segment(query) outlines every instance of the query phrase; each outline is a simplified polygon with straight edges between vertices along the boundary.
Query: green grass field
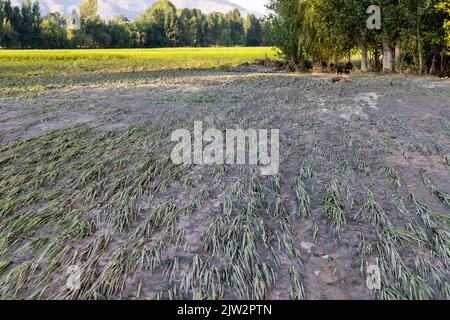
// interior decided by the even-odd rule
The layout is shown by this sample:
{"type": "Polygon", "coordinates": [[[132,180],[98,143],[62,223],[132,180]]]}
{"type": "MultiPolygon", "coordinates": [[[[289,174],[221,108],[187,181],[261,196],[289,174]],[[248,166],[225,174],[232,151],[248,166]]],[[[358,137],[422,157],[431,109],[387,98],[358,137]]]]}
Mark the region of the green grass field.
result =
{"type": "Polygon", "coordinates": [[[19,92],[32,92],[41,91],[46,87],[59,87],[79,83],[85,77],[101,76],[104,81],[122,79],[133,77],[130,73],[139,73],[186,69],[202,69],[234,66],[246,62],[250,62],[267,57],[273,58],[276,54],[274,49],[266,47],[215,47],[213,48],[174,48],[152,49],[106,49],[84,50],[0,50],[0,94],[9,94],[19,92]]]}

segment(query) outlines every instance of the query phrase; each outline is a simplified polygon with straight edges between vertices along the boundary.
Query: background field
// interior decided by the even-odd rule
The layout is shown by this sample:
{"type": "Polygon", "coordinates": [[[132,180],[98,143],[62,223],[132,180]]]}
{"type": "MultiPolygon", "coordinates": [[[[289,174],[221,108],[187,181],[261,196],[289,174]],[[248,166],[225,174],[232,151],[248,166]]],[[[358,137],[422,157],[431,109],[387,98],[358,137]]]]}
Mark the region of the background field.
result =
{"type": "Polygon", "coordinates": [[[260,55],[253,49],[224,49],[215,55],[213,49],[194,50],[197,58],[188,60],[174,50],[138,51],[143,54],[125,59],[117,50],[112,60],[105,54],[82,59],[88,52],[1,52],[0,133],[0,299],[30,298],[66,299],[449,299],[450,127],[450,82],[432,77],[363,74],[344,77],[291,73],[234,65],[265,56],[268,49],[261,49],[260,55]],[[203,121],[204,128],[255,128],[280,129],[281,161],[279,176],[262,177],[253,166],[175,166],[171,161],[171,133],[178,128],[192,128],[194,121],[203,121]],[[381,290],[372,291],[366,286],[367,266],[378,264],[382,282],[381,290]],[[66,285],[70,265],[81,269],[81,290],[69,290],[66,285]],[[225,63],[229,67],[208,69],[207,64],[219,66],[225,63]],[[16,60],[10,63],[5,57],[12,54],[16,60]],[[234,51],[243,53],[237,57],[228,56],[234,51]],[[70,59],[57,60],[59,54],[70,59]]]}
{"type": "Polygon", "coordinates": [[[78,83],[83,81],[83,77],[88,77],[92,80],[105,82],[110,81],[118,81],[133,77],[133,73],[139,72],[142,79],[143,72],[151,72],[167,70],[190,69],[199,69],[235,66],[244,62],[252,62],[257,59],[272,58],[277,54],[274,49],[266,47],[238,47],[226,48],[214,47],[212,48],[175,48],[153,49],[121,49],[77,50],[0,50],[0,94],[7,94],[17,92],[35,92],[41,90],[46,86],[59,87],[78,83]]]}

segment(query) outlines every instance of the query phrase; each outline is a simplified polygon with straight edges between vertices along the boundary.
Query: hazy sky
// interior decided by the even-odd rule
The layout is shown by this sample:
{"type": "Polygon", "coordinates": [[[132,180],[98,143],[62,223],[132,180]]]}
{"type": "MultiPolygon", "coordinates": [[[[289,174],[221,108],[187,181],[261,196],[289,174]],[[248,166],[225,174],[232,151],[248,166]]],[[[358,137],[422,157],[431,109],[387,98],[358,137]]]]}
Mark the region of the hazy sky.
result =
{"type": "Polygon", "coordinates": [[[228,0],[231,2],[238,4],[243,7],[246,8],[257,11],[263,14],[265,14],[267,11],[264,6],[267,2],[269,0],[228,0]]]}

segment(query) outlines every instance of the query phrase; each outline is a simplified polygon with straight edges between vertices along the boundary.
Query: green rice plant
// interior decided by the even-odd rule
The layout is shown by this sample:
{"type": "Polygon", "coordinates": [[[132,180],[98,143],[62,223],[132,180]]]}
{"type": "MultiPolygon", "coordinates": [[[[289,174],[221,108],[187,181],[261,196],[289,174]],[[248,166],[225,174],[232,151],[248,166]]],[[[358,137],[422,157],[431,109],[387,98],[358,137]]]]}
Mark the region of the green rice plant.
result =
{"type": "Polygon", "coordinates": [[[94,220],[83,220],[79,219],[73,220],[72,218],[71,224],[67,227],[64,228],[64,233],[63,231],[62,237],[73,240],[77,240],[85,238],[91,235],[95,232],[96,228],[96,221],[94,220]]]}
{"type": "Polygon", "coordinates": [[[417,213],[421,218],[424,223],[427,227],[427,228],[432,229],[436,227],[436,226],[440,224],[444,225],[448,227],[450,226],[450,217],[444,214],[432,211],[422,198],[414,194],[410,194],[410,198],[413,205],[417,213]]]}
{"type": "Polygon", "coordinates": [[[444,132],[447,136],[450,136],[450,123],[444,119],[442,119],[441,122],[442,127],[444,132]]]}
{"type": "Polygon", "coordinates": [[[371,244],[366,241],[366,238],[364,234],[360,232],[357,236],[358,236],[358,252],[361,258],[360,269],[361,274],[364,275],[365,271],[365,268],[367,264],[367,258],[372,252],[373,248],[371,244]]]}
{"type": "Polygon", "coordinates": [[[267,294],[272,287],[275,283],[275,275],[272,268],[265,263],[261,264],[257,264],[254,269],[254,274],[252,280],[252,284],[250,296],[251,300],[262,300],[266,299],[267,294]]]}
{"type": "Polygon", "coordinates": [[[419,197],[412,193],[410,195],[410,199],[417,213],[421,218],[426,226],[429,228],[433,228],[435,224],[434,221],[431,217],[431,211],[429,207],[422,198],[419,197]]]}
{"type": "Polygon", "coordinates": [[[81,251],[78,256],[79,261],[87,262],[93,260],[97,257],[101,255],[101,254],[107,247],[111,240],[111,234],[109,233],[105,233],[100,235],[92,242],[83,249],[81,251]]]}
{"type": "Polygon", "coordinates": [[[414,146],[415,150],[419,151],[422,155],[428,158],[432,155],[433,155],[433,150],[430,148],[419,143],[415,143],[414,146]]]}
{"type": "Polygon", "coordinates": [[[223,244],[221,240],[225,229],[225,221],[221,215],[219,216],[213,216],[210,220],[208,224],[207,229],[201,239],[203,244],[204,249],[213,256],[215,256],[223,250],[223,244]]]}
{"type": "Polygon", "coordinates": [[[427,177],[423,171],[421,175],[423,183],[427,186],[435,197],[440,201],[448,208],[450,209],[450,195],[447,194],[443,192],[428,178],[427,177]]]}
{"type": "Polygon", "coordinates": [[[293,261],[297,261],[301,264],[301,255],[299,251],[295,246],[290,235],[285,233],[284,232],[281,236],[281,245],[282,247],[286,252],[289,258],[293,261]]]}
{"type": "Polygon", "coordinates": [[[440,287],[441,294],[444,299],[449,300],[450,298],[450,284],[447,282],[443,282],[440,287]]]}
{"type": "Polygon", "coordinates": [[[280,182],[281,178],[279,174],[275,175],[270,176],[270,180],[272,189],[276,192],[278,193],[280,191],[281,187],[281,186],[280,182]]]}
{"type": "Polygon", "coordinates": [[[345,174],[346,173],[348,173],[351,169],[351,167],[348,161],[346,160],[342,160],[339,164],[338,168],[341,172],[345,174]]]}
{"type": "Polygon", "coordinates": [[[394,168],[390,167],[385,164],[382,164],[380,168],[380,173],[384,173],[387,174],[390,179],[394,182],[398,189],[404,189],[406,186],[402,179],[400,175],[394,168]]]}
{"type": "Polygon", "coordinates": [[[347,223],[347,219],[343,210],[343,206],[341,202],[342,182],[339,174],[334,173],[332,173],[332,177],[328,183],[325,188],[325,195],[323,201],[324,208],[325,212],[333,227],[333,229],[336,235],[340,236],[340,233],[347,223]]]}
{"type": "Polygon", "coordinates": [[[345,141],[346,139],[346,148],[349,149],[353,149],[353,148],[357,142],[354,137],[353,138],[350,134],[346,134],[345,141]]]}
{"type": "Polygon", "coordinates": [[[313,147],[313,153],[315,153],[316,154],[318,159],[320,160],[325,158],[325,151],[320,141],[317,140],[314,144],[313,147]]]}
{"type": "Polygon", "coordinates": [[[394,195],[391,201],[391,202],[395,207],[396,208],[398,213],[399,213],[403,216],[408,216],[409,214],[403,201],[399,196],[395,195],[394,195]]]}
{"type": "Polygon", "coordinates": [[[12,261],[8,260],[1,260],[0,263],[0,274],[4,272],[12,263],[12,261]]]}
{"type": "Polygon", "coordinates": [[[217,182],[222,180],[226,173],[227,169],[226,165],[222,164],[215,164],[213,168],[213,180],[217,182]]]}
{"type": "Polygon", "coordinates": [[[241,266],[242,264],[242,269],[249,274],[253,274],[253,267],[257,264],[258,258],[258,253],[256,249],[256,236],[254,232],[248,230],[244,232],[242,237],[241,250],[239,253],[239,258],[241,266]]]}
{"type": "Polygon", "coordinates": [[[407,295],[410,300],[429,300],[433,298],[433,294],[434,292],[432,288],[428,284],[425,280],[409,271],[404,277],[404,283],[403,285],[407,295]]]}
{"type": "Polygon", "coordinates": [[[163,275],[164,277],[168,277],[170,282],[173,282],[175,279],[176,274],[178,271],[180,267],[180,265],[179,258],[177,257],[172,258],[169,262],[165,267],[163,271],[163,275]]]}
{"type": "Polygon", "coordinates": [[[367,162],[363,160],[359,159],[357,161],[358,170],[362,173],[368,175],[370,175],[371,171],[371,169],[367,162]]]}
{"type": "Polygon", "coordinates": [[[113,297],[123,290],[128,274],[133,271],[133,263],[132,259],[127,259],[125,248],[119,248],[110,259],[96,281],[86,293],[84,298],[93,298],[100,297],[111,298],[113,297]]]}
{"type": "MultiPolygon", "coordinates": [[[[251,216],[255,217],[256,218],[260,218],[261,216],[261,212],[260,214],[263,204],[263,202],[261,198],[259,193],[254,196],[251,197],[248,202],[247,213],[251,216]]],[[[282,207],[278,207],[277,205],[277,209],[278,208],[281,210],[282,207]]],[[[282,205],[282,204],[283,203],[279,204],[282,205]]]]}
{"type": "Polygon", "coordinates": [[[164,243],[160,240],[153,243],[152,242],[152,247],[148,250],[143,250],[140,258],[140,262],[139,265],[145,270],[152,272],[159,266],[161,265],[163,260],[162,257],[162,253],[165,247],[164,243]]]}
{"type": "MultiPolygon", "coordinates": [[[[275,205],[275,209],[273,213],[271,213],[268,209],[267,211],[269,216],[271,216],[273,220],[277,221],[278,224],[280,228],[285,228],[287,231],[289,228],[293,223],[292,219],[291,218],[286,209],[285,201],[284,200],[281,196],[277,196],[275,205]]],[[[265,227],[265,223],[261,224],[260,222],[260,225],[265,227]]],[[[260,217],[261,220],[264,217],[260,217]]]]}
{"type": "Polygon", "coordinates": [[[436,142],[433,141],[433,146],[435,147],[436,151],[439,155],[444,155],[445,153],[444,148],[440,143],[436,142]]]}
{"type": "Polygon", "coordinates": [[[305,291],[303,283],[303,279],[294,266],[291,266],[288,271],[290,276],[291,282],[290,296],[292,300],[305,300],[306,298],[305,291]]]}
{"type": "Polygon", "coordinates": [[[447,278],[447,272],[448,274],[446,267],[438,260],[434,258],[432,262],[429,259],[421,258],[420,257],[415,259],[415,267],[419,274],[422,279],[427,279],[429,283],[435,283],[439,289],[440,287],[441,294],[443,298],[448,299],[450,298],[450,293],[447,278]]]}
{"type": "Polygon", "coordinates": [[[315,242],[316,243],[319,237],[319,235],[320,231],[316,221],[314,219],[312,226],[312,234],[313,242],[315,242]]]}
{"type": "Polygon", "coordinates": [[[201,208],[211,196],[211,192],[209,188],[205,187],[200,190],[200,192],[186,205],[185,209],[185,213],[188,214],[192,214],[197,210],[201,208]]]}
{"type": "Polygon", "coordinates": [[[407,242],[413,244],[417,244],[420,246],[427,243],[427,239],[424,241],[421,237],[417,235],[417,233],[407,229],[399,228],[395,228],[393,227],[388,230],[393,239],[400,243],[407,242]]]}
{"type": "Polygon", "coordinates": [[[442,156],[444,161],[444,165],[447,165],[445,166],[450,167],[450,155],[448,154],[446,154],[442,156]]]}
{"type": "Polygon", "coordinates": [[[37,273],[37,268],[40,267],[40,272],[36,276],[34,280],[34,284],[36,287],[40,287],[51,281],[57,274],[56,271],[61,267],[68,265],[69,261],[67,260],[68,254],[71,248],[70,246],[61,246],[61,242],[57,241],[48,247],[33,266],[33,274],[37,273]]]}
{"type": "Polygon", "coordinates": [[[303,182],[299,177],[295,177],[292,181],[292,186],[294,189],[296,196],[298,204],[298,209],[297,211],[300,218],[304,218],[308,217],[311,211],[311,200],[306,188],[305,184],[303,182]]]}
{"type": "Polygon", "coordinates": [[[439,228],[434,228],[432,231],[433,246],[434,250],[438,256],[443,257],[443,259],[450,259],[450,245],[449,247],[450,239],[450,232],[447,231],[439,228]]]}
{"type": "Polygon", "coordinates": [[[30,279],[32,268],[32,264],[30,261],[26,261],[17,266],[10,271],[7,276],[0,279],[0,299],[9,299],[18,296],[19,292],[25,288],[30,279]]]}
{"type": "Polygon", "coordinates": [[[306,160],[302,163],[302,164],[299,169],[299,177],[300,179],[309,180],[313,179],[315,177],[315,173],[314,169],[310,163],[306,160]]]}
{"type": "Polygon", "coordinates": [[[257,300],[261,300],[265,299],[266,295],[266,294],[268,290],[264,281],[257,277],[254,277],[253,280],[252,287],[252,291],[251,295],[252,299],[257,300]]]}
{"type": "Polygon", "coordinates": [[[240,299],[250,299],[252,287],[249,287],[249,282],[246,277],[244,272],[239,266],[235,265],[231,265],[229,270],[226,271],[227,275],[225,275],[227,283],[229,283],[231,288],[236,294],[240,299]]]}
{"type": "Polygon", "coordinates": [[[379,300],[394,301],[408,300],[407,296],[405,294],[401,288],[394,284],[395,285],[390,285],[382,286],[381,290],[377,290],[377,297],[379,300]]]}
{"type": "Polygon", "coordinates": [[[260,178],[256,172],[255,170],[252,170],[250,174],[249,182],[248,187],[250,192],[257,193],[263,192],[264,190],[264,186],[260,178]]]}
{"type": "Polygon", "coordinates": [[[189,292],[196,287],[196,284],[201,277],[202,273],[205,269],[206,267],[206,263],[199,255],[195,255],[192,261],[184,275],[184,276],[180,283],[180,287],[181,291],[185,292],[189,292]]]}
{"type": "MultiPolygon", "coordinates": [[[[173,286],[168,292],[168,299],[172,301],[183,300],[185,297],[183,293],[179,288],[178,286],[173,286]]],[[[198,295],[199,295],[197,292],[196,298],[198,299],[198,295]]]]}
{"type": "Polygon", "coordinates": [[[380,227],[384,229],[388,229],[393,228],[393,225],[389,218],[381,206],[375,199],[373,192],[367,188],[365,189],[367,196],[367,200],[362,206],[359,212],[355,215],[354,220],[355,220],[360,216],[369,221],[373,224],[380,227]]]}
{"type": "Polygon", "coordinates": [[[411,233],[415,235],[415,238],[419,240],[418,241],[419,245],[423,244],[427,244],[430,245],[429,237],[427,232],[419,224],[415,219],[411,219],[406,225],[406,229],[411,233]]]}
{"type": "Polygon", "coordinates": [[[377,247],[380,254],[380,268],[384,277],[391,276],[395,281],[395,285],[402,294],[409,299],[414,300],[425,300],[433,298],[433,290],[424,279],[419,276],[410,268],[406,266],[395,246],[395,242],[391,240],[389,236],[382,235],[381,242],[377,247]]]}
{"type": "Polygon", "coordinates": [[[43,296],[47,288],[45,288],[36,291],[27,297],[26,300],[43,300],[43,296]]]}
{"type": "Polygon", "coordinates": [[[213,267],[206,270],[201,275],[201,279],[199,280],[199,284],[201,288],[205,293],[202,299],[215,300],[223,300],[225,285],[223,281],[223,274],[221,270],[216,267],[213,267]]]}

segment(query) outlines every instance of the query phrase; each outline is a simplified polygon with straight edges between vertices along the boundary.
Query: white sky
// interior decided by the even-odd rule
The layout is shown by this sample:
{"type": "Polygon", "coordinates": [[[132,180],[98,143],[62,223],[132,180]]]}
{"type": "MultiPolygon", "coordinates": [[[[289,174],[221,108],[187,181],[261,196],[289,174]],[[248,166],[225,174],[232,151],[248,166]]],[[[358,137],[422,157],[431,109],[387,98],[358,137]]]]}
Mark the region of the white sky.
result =
{"type": "Polygon", "coordinates": [[[229,0],[229,1],[237,4],[247,9],[254,10],[263,14],[267,13],[267,10],[266,10],[264,5],[267,3],[267,0],[229,0]]]}

